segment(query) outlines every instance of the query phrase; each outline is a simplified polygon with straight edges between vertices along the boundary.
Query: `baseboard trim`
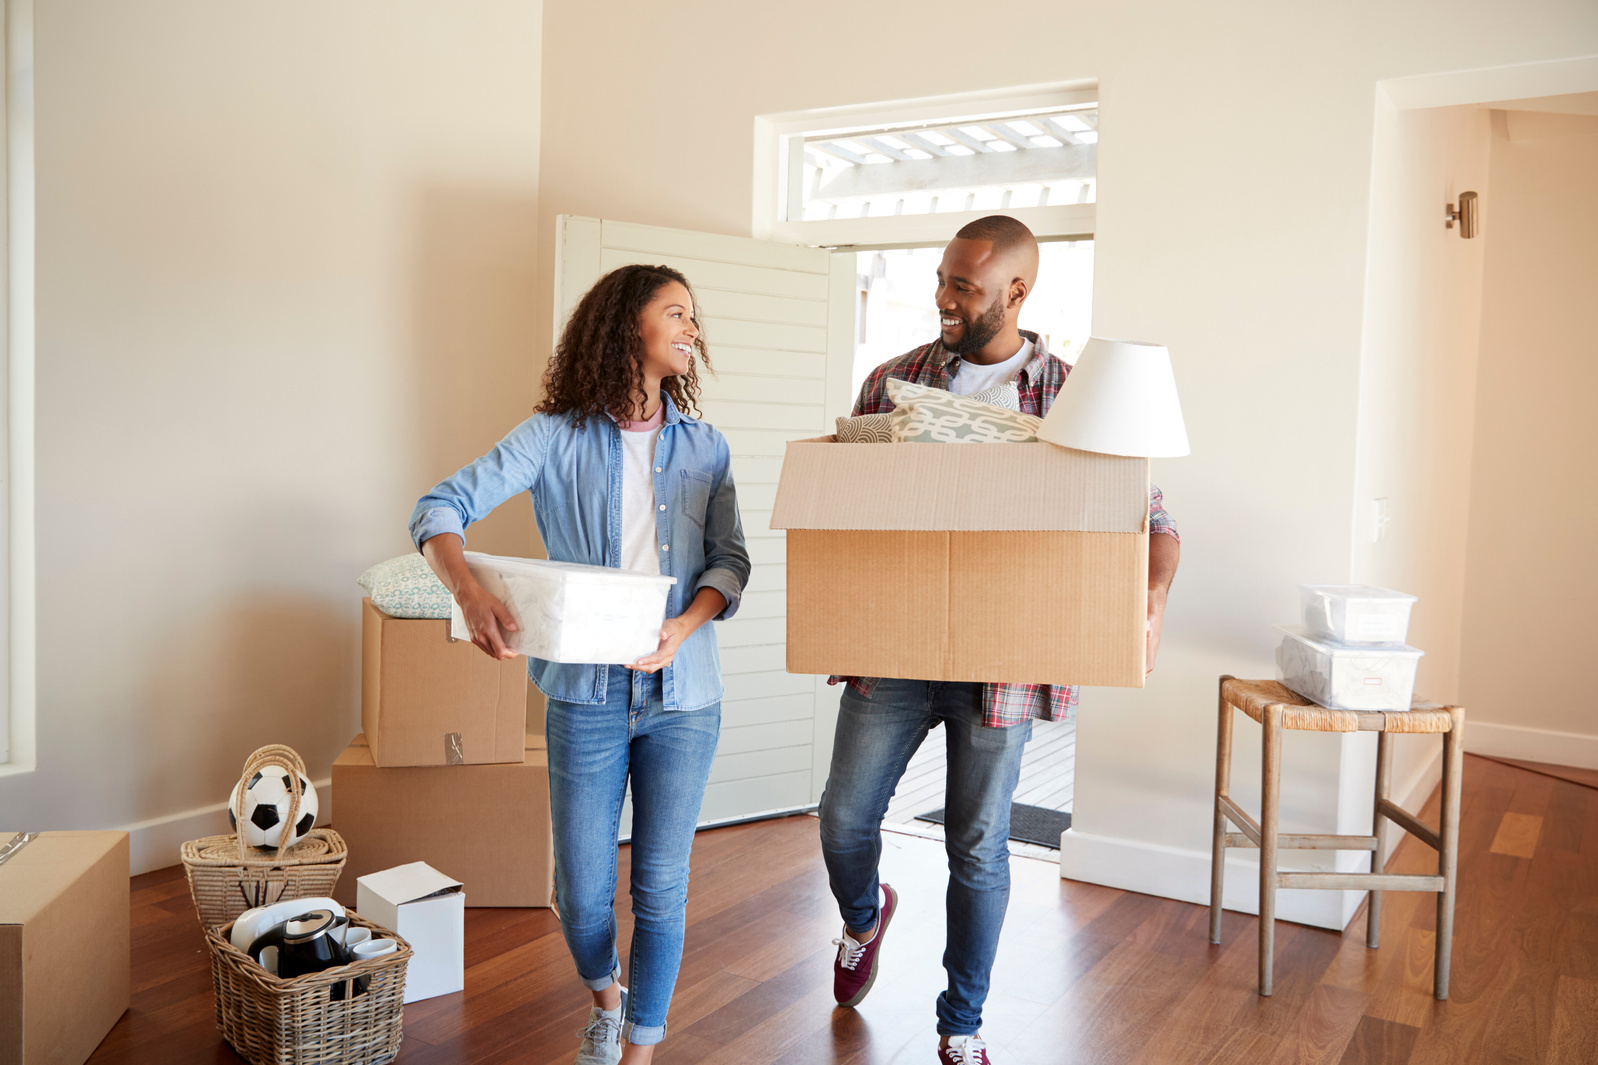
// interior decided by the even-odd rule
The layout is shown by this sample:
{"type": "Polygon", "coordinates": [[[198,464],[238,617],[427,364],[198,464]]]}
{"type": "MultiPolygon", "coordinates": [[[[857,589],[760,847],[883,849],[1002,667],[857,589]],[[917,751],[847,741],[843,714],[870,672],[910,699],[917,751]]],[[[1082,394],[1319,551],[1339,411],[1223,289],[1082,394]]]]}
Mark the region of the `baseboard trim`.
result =
{"type": "Polygon", "coordinates": [[[1563,732],[1488,722],[1468,720],[1464,732],[1465,750],[1470,753],[1586,769],[1598,769],[1598,735],[1563,732]]]}
{"type": "MultiPolygon", "coordinates": [[[[182,844],[205,836],[228,833],[227,802],[214,804],[118,827],[130,835],[130,875],[138,875],[179,864],[182,844]]],[[[328,779],[313,781],[319,801],[319,824],[328,824],[331,817],[331,785],[328,779]]]]}
{"type": "MultiPolygon", "coordinates": [[[[1207,906],[1210,894],[1211,856],[1209,852],[1084,833],[1074,826],[1062,833],[1060,851],[1061,877],[1207,906]]],[[[1280,890],[1277,897],[1277,919],[1339,931],[1347,927],[1366,897],[1363,891],[1280,890]]],[[[1223,908],[1250,914],[1258,914],[1259,874],[1257,851],[1232,849],[1227,854],[1223,899],[1223,908]]],[[[1442,765],[1440,743],[1432,755],[1393,791],[1397,801],[1407,809],[1418,812],[1440,782],[1442,765]]],[[[1365,857],[1357,852],[1340,852],[1337,866],[1352,871],[1368,869],[1365,857]]],[[[1395,846],[1405,833],[1390,825],[1389,847],[1395,846]]]]}

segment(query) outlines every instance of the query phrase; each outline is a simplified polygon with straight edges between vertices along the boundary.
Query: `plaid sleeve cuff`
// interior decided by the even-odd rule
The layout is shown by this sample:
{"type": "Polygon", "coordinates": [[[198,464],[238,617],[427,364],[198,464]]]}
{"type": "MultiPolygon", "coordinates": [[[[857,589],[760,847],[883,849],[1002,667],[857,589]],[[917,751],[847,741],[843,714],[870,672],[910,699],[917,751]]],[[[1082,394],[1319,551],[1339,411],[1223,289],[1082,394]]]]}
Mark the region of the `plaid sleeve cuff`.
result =
{"type": "Polygon", "coordinates": [[[1180,543],[1180,536],[1175,521],[1163,507],[1163,494],[1157,486],[1150,485],[1149,517],[1149,530],[1151,534],[1169,535],[1180,543]]]}

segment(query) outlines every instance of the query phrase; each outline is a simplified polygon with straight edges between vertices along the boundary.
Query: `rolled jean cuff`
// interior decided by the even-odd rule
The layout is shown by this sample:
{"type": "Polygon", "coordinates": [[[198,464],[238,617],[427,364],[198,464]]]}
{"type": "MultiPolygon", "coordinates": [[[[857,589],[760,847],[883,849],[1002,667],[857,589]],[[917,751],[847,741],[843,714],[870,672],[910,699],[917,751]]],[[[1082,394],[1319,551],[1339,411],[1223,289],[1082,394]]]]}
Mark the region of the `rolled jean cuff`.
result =
{"type": "Polygon", "coordinates": [[[584,986],[592,991],[598,991],[608,987],[615,983],[619,983],[619,961],[615,961],[611,973],[606,976],[594,979],[580,977],[584,986]]]}
{"type": "Polygon", "coordinates": [[[623,1037],[627,1043],[635,1045],[651,1045],[660,1043],[664,1038],[667,1028],[666,1024],[655,1026],[641,1026],[629,1021],[623,1024],[623,1037]]]}

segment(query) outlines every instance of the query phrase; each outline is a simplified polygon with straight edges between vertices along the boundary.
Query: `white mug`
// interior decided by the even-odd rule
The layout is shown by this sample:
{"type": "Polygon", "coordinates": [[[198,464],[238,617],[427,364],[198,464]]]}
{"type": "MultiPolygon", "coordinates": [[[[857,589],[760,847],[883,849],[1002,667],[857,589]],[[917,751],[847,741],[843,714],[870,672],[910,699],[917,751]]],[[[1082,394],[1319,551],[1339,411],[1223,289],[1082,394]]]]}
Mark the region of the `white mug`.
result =
{"type": "Polygon", "coordinates": [[[351,950],[358,945],[371,939],[371,930],[360,926],[348,925],[341,929],[341,941],[346,948],[351,950]]]}
{"type": "Polygon", "coordinates": [[[397,950],[397,941],[386,938],[373,938],[356,944],[351,951],[355,960],[359,961],[383,956],[397,950]]]}

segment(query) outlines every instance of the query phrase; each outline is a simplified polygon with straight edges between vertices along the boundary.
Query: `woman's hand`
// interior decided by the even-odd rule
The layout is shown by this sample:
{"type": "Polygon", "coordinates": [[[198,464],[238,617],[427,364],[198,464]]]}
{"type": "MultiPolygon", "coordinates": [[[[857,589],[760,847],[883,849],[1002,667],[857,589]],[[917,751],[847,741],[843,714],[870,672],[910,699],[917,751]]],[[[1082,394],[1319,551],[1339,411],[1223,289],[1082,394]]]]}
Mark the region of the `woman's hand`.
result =
{"type": "Polygon", "coordinates": [[[454,596],[464,616],[474,644],[491,657],[502,660],[516,657],[516,653],[507,647],[503,633],[518,631],[518,626],[508,608],[473,579],[468,578],[460,583],[454,596]]]}
{"type": "Polygon", "coordinates": [[[727,599],[717,590],[706,587],[701,588],[688,608],[682,615],[665,621],[660,632],[660,642],[656,651],[625,667],[647,673],[654,673],[672,664],[676,653],[684,641],[708,621],[721,613],[727,606],[727,599]]]}

